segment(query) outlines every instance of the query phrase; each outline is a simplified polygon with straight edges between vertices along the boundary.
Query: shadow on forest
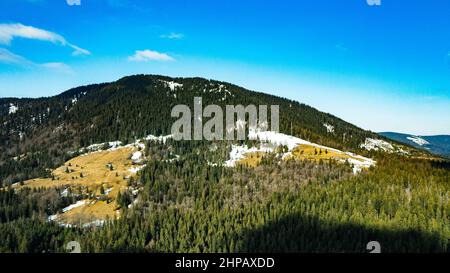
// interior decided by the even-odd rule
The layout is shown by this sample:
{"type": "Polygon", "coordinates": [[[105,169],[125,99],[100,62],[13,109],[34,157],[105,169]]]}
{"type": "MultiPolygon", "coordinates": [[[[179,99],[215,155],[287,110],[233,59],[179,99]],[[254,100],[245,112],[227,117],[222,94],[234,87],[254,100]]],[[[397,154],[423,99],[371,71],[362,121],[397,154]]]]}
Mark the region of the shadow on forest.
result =
{"type": "Polygon", "coordinates": [[[236,246],[236,252],[285,253],[316,252],[325,253],[356,252],[371,252],[366,249],[368,241],[378,241],[381,246],[381,252],[396,253],[427,252],[450,252],[450,246],[448,241],[436,234],[432,234],[414,230],[405,230],[395,231],[376,229],[372,229],[361,225],[330,222],[323,221],[316,217],[298,215],[294,214],[280,219],[276,222],[272,222],[256,230],[247,230],[240,234],[241,239],[236,246]]]}
{"type": "Polygon", "coordinates": [[[450,170],[450,159],[445,159],[447,160],[439,161],[429,161],[431,162],[431,166],[435,168],[441,169],[450,170]]]}

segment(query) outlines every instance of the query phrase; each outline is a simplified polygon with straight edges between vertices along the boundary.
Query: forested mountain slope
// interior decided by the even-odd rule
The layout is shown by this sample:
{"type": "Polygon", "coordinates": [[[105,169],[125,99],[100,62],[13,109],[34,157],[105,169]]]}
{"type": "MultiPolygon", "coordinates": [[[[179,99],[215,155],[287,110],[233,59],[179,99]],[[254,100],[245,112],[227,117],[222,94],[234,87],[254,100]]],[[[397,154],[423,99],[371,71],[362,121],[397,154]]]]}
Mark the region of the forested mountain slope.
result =
{"type": "Polygon", "coordinates": [[[379,241],[383,252],[448,252],[450,248],[450,165],[448,161],[361,129],[338,118],[303,104],[274,96],[247,90],[231,84],[198,78],[178,78],[139,75],[124,78],[114,82],[76,88],[50,98],[26,99],[0,98],[0,229],[0,252],[64,252],[66,243],[74,240],[80,242],[83,252],[365,252],[368,241],[379,241]],[[166,137],[175,119],[170,118],[171,108],[178,103],[192,106],[194,96],[203,97],[203,104],[280,105],[280,133],[259,132],[257,138],[244,141],[179,141],[166,137]],[[272,152],[260,153],[261,137],[267,137],[272,152]],[[244,158],[230,160],[235,151],[258,151],[244,158]],[[365,165],[355,171],[352,160],[365,165]],[[277,145],[281,138],[294,145],[277,145]],[[98,217],[83,220],[88,215],[98,217]]]}
{"type": "Polygon", "coordinates": [[[199,78],[174,78],[152,75],[138,75],[123,78],[115,82],[80,87],[69,90],[57,96],[48,98],[26,99],[4,98],[0,101],[0,180],[15,182],[25,179],[45,175],[45,169],[57,167],[68,159],[67,152],[96,143],[119,140],[126,144],[149,134],[158,135],[170,134],[170,128],[175,119],[169,117],[172,107],[178,104],[193,105],[194,96],[202,97],[203,105],[216,104],[223,107],[227,104],[236,105],[280,105],[280,131],[309,141],[339,149],[357,152],[363,152],[360,146],[367,138],[381,138],[374,133],[365,131],[330,114],[321,112],[309,106],[293,101],[262,93],[250,91],[232,84],[199,78]]]}

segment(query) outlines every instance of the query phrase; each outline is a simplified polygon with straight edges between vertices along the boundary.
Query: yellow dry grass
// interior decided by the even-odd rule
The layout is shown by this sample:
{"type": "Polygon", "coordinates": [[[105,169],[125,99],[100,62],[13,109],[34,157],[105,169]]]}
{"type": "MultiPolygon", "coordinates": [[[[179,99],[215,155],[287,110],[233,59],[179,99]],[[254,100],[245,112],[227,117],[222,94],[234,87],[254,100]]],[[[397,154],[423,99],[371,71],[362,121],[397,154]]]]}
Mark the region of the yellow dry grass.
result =
{"type": "Polygon", "coordinates": [[[117,208],[116,202],[110,202],[94,200],[85,200],[86,204],[68,211],[58,216],[57,220],[62,223],[75,225],[79,223],[89,223],[98,220],[104,220],[117,218],[119,215],[117,208]]]}
{"type": "Polygon", "coordinates": [[[237,165],[242,165],[248,167],[255,167],[261,164],[262,158],[267,154],[264,152],[250,152],[245,154],[245,158],[242,159],[236,162],[237,165]]]}
{"type": "Polygon", "coordinates": [[[353,157],[343,152],[331,150],[324,148],[320,148],[316,146],[303,144],[304,145],[299,145],[293,149],[291,156],[285,159],[295,158],[294,159],[304,160],[317,161],[321,160],[325,161],[334,160],[345,160],[351,158],[360,161],[362,160],[358,158],[353,157]]]}
{"type": "Polygon", "coordinates": [[[58,215],[57,221],[63,223],[84,223],[99,220],[113,219],[118,217],[116,199],[119,192],[127,189],[127,178],[137,175],[129,170],[133,165],[131,158],[132,153],[139,149],[134,147],[124,147],[113,150],[95,152],[88,154],[79,156],[68,161],[62,166],[52,171],[53,178],[41,178],[24,181],[23,186],[17,185],[17,188],[23,187],[38,188],[68,187],[72,192],[93,193],[95,197],[87,201],[84,206],[77,207],[58,215]],[[112,163],[113,169],[109,168],[112,163]],[[103,195],[101,192],[103,188],[103,195]]]}
{"type": "MultiPolygon", "coordinates": [[[[350,155],[344,152],[338,151],[331,149],[323,148],[313,145],[301,144],[303,145],[299,145],[293,149],[290,155],[283,158],[286,160],[293,159],[298,160],[321,161],[319,160],[326,161],[335,160],[340,162],[348,159],[352,159],[357,160],[362,162],[363,159],[356,157],[350,155]]],[[[239,165],[243,165],[249,167],[255,167],[261,164],[262,158],[268,154],[264,152],[250,152],[245,154],[245,158],[240,160],[235,164],[239,165]]]]}

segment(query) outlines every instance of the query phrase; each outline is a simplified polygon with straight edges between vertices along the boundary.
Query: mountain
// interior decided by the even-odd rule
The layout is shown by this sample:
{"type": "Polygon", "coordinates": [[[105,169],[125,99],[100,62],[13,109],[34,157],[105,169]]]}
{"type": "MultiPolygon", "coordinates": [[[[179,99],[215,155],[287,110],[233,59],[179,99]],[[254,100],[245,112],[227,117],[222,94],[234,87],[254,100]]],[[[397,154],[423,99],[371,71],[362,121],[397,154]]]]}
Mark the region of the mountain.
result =
{"type": "Polygon", "coordinates": [[[239,105],[280,105],[280,131],[315,143],[353,152],[367,154],[361,146],[367,139],[383,138],[372,132],[363,130],[330,114],[324,113],[299,102],[245,89],[230,83],[200,78],[173,78],[156,75],[137,75],[123,78],[117,81],[74,88],[53,97],[32,99],[0,98],[0,164],[0,180],[15,182],[45,175],[47,169],[52,169],[67,161],[71,157],[67,153],[92,144],[113,141],[121,141],[126,144],[151,134],[156,136],[170,134],[171,126],[175,120],[170,115],[173,105],[184,104],[193,108],[193,98],[197,96],[203,98],[203,105],[216,104],[224,108],[226,104],[239,105]]]}
{"type": "Polygon", "coordinates": [[[78,87],[52,97],[32,99],[0,98],[0,252],[66,252],[65,243],[75,240],[82,246],[82,252],[143,252],[166,253],[203,252],[264,252],[367,252],[367,241],[379,241],[384,252],[449,252],[450,163],[427,152],[357,127],[339,118],[295,101],[249,90],[229,83],[199,78],[173,78],[155,75],[135,75],[114,82],[78,87]],[[171,135],[171,126],[176,119],[170,116],[172,107],[179,104],[188,105],[192,110],[195,96],[203,98],[203,105],[280,105],[280,132],[253,130],[245,141],[177,141],[171,135]]]}
{"type": "Polygon", "coordinates": [[[434,154],[447,157],[450,157],[450,135],[421,136],[405,134],[392,132],[381,132],[379,134],[393,140],[413,146],[417,148],[426,150],[434,154]]]}

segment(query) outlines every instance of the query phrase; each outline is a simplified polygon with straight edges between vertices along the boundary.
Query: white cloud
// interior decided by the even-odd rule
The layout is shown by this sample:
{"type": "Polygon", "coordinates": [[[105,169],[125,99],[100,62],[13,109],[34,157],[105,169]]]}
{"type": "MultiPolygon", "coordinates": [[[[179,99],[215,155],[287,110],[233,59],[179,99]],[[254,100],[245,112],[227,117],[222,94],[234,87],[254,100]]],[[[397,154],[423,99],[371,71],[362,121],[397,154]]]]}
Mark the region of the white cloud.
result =
{"type": "Polygon", "coordinates": [[[181,33],[177,33],[171,32],[173,33],[160,35],[160,38],[173,39],[181,39],[185,36],[181,33]]]}
{"type": "Polygon", "coordinates": [[[85,55],[89,55],[91,54],[90,51],[87,50],[74,45],[71,45],[71,47],[75,50],[72,53],[73,56],[85,55]]]}
{"type": "Polygon", "coordinates": [[[140,62],[155,61],[174,61],[175,59],[165,53],[161,53],[156,51],[148,50],[137,50],[133,56],[128,57],[129,62],[130,61],[140,62]]]}
{"type": "Polygon", "coordinates": [[[67,73],[73,73],[72,68],[66,64],[59,62],[41,63],[43,64],[35,63],[19,55],[15,54],[8,50],[0,47],[0,63],[3,63],[12,65],[16,65],[27,68],[42,68],[49,69],[55,71],[67,73]]]}
{"type": "Polygon", "coordinates": [[[19,24],[0,24],[0,44],[9,45],[13,39],[17,37],[22,38],[39,40],[52,42],[53,43],[60,44],[64,46],[68,46],[74,49],[73,55],[89,55],[90,52],[75,45],[70,43],[62,36],[56,33],[41,29],[30,26],[26,26],[22,24],[18,23],[19,24]]]}
{"type": "Polygon", "coordinates": [[[16,65],[25,66],[33,66],[34,64],[30,61],[23,57],[15,54],[6,49],[2,48],[0,48],[0,63],[12,64],[16,65]]]}
{"type": "Polygon", "coordinates": [[[81,0],[66,0],[67,4],[71,6],[76,5],[78,6],[81,5],[81,0]]]}
{"type": "Polygon", "coordinates": [[[64,63],[58,62],[52,62],[48,63],[40,64],[41,67],[65,73],[70,74],[74,73],[74,72],[70,66],[64,63]]]}

